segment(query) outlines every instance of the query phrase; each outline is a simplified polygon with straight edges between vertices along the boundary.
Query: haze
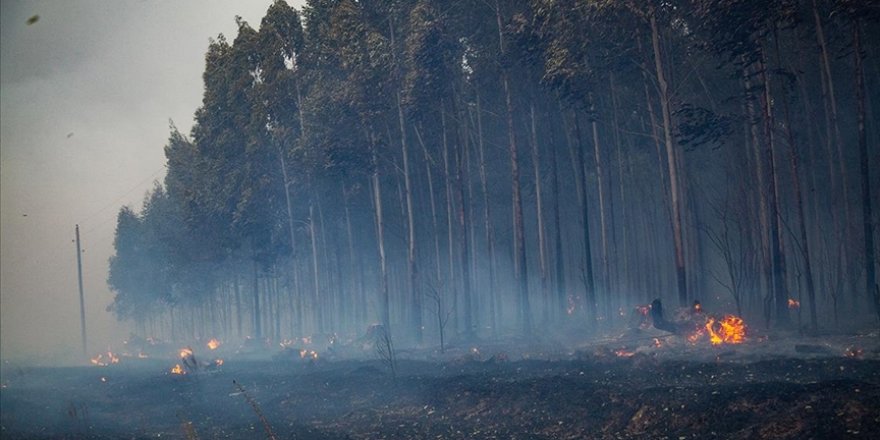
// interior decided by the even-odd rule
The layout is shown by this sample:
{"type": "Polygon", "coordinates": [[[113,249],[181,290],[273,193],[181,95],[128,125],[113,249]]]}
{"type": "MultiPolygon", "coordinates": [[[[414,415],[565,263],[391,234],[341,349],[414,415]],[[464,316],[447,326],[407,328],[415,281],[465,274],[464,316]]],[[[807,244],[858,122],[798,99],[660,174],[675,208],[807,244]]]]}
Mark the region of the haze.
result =
{"type": "Polygon", "coordinates": [[[0,97],[0,299],[0,358],[48,359],[49,355],[71,359],[81,351],[73,225],[80,224],[84,252],[83,265],[89,351],[123,340],[129,331],[105,310],[113,298],[106,285],[108,259],[111,254],[116,214],[122,204],[139,208],[145,193],[165,172],[163,147],[167,140],[169,117],[185,133],[201,100],[203,61],[209,38],[223,33],[234,38],[237,29],[234,18],[237,14],[257,28],[271,0],[173,1],[2,1],[0,97]],[[28,25],[29,18],[39,15],[37,22],[28,25]]]}

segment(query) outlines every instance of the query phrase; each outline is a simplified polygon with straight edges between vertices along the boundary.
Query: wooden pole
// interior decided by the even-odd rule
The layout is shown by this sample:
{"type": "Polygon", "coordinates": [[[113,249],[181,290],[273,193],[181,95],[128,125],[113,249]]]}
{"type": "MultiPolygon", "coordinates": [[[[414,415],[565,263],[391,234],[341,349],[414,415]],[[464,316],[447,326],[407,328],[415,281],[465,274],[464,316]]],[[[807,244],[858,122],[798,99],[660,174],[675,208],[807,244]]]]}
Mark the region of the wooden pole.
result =
{"type": "Polygon", "coordinates": [[[78,224],[75,228],[77,260],[78,284],[80,308],[81,328],[82,345],[83,355],[87,356],[87,345],[85,321],[84,295],[83,286],[82,269],[80,237],[78,224]]]}

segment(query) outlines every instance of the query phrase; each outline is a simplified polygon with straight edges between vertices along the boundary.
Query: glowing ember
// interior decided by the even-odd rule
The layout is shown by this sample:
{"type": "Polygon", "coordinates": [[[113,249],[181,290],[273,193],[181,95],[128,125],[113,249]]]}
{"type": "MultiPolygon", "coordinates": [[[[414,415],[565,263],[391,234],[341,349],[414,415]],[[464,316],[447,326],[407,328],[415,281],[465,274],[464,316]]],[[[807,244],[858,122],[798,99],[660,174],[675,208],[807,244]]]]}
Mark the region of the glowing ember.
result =
{"type": "Polygon", "coordinates": [[[214,350],[218,348],[221,344],[216,338],[211,338],[207,343],[207,345],[210,350],[214,350]]]}
{"type": "Polygon", "coordinates": [[[568,315],[572,315],[576,309],[576,304],[575,297],[572,295],[568,295],[567,299],[567,303],[566,312],[568,315]]]}
{"type": "Polygon", "coordinates": [[[863,354],[863,350],[859,348],[855,347],[848,347],[845,352],[845,356],[852,358],[861,358],[863,354]]]}
{"type": "Polygon", "coordinates": [[[636,309],[640,315],[644,316],[648,316],[649,313],[651,308],[651,307],[650,303],[649,305],[641,305],[636,307],[636,309]]]}
{"type": "Polygon", "coordinates": [[[800,302],[797,300],[790,298],[788,300],[788,307],[791,309],[798,309],[800,306],[800,302]]]}
{"type": "Polygon", "coordinates": [[[721,320],[716,322],[715,318],[709,317],[705,326],[708,336],[709,334],[710,341],[713,345],[728,344],[739,344],[744,342],[746,328],[743,320],[737,316],[727,315],[721,320]]]}
{"type": "Polygon", "coordinates": [[[185,370],[183,368],[180,364],[176,364],[170,371],[172,374],[181,375],[186,374],[185,370]]]}
{"type": "Polygon", "coordinates": [[[317,360],[318,358],[318,353],[313,350],[309,350],[304,349],[300,350],[300,357],[303,359],[310,359],[317,360]]]}
{"type": "Polygon", "coordinates": [[[180,350],[179,354],[182,359],[193,356],[193,352],[192,349],[187,347],[180,350]]]}
{"type": "Polygon", "coordinates": [[[630,351],[623,349],[619,349],[614,352],[616,356],[626,358],[631,357],[635,355],[635,352],[630,351]]]}
{"type": "Polygon", "coordinates": [[[692,308],[694,313],[701,313],[702,311],[702,306],[700,302],[698,301],[694,301],[693,306],[692,308]]]}
{"type": "Polygon", "coordinates": [[[105,358],[104,354],[99,354],[95,357],[91,358],[90,361],[93,365],[100,366],[107,366],[111,364],[116,364],[120,361],[119,357],[114,354],[110,351],[108,351],[105,358]]]}

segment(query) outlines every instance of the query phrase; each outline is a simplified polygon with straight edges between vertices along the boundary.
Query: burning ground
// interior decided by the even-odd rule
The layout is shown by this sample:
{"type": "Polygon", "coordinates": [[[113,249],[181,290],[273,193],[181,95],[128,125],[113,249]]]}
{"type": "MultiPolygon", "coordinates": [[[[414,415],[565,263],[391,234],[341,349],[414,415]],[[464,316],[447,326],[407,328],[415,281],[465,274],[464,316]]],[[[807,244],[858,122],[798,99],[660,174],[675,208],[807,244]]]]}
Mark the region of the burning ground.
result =
{"type": "Polygon", "coordinates": [[[355,438],[757,438],[867,438],[880,430],[880,352],[876,334],[801,339],[782,334],[757,336],[739,344],[690,343],[686,337],[668,336],[649,328],[570,348],[541,344],[542,349],[512,341],[456,346],[444,353],[399,350],[395,374],[391,374],[388,363],[349,343],[323,353],[313,343],[306,348],[260,346],[249,351],[195,346],[165,357],[139,353],[135,356],[113,355],[118,362],[78,367],[27,367],[4,363],[2,373],[2,438],[267,438],[267,426],[275,438],[320,439],[355,438]],[[173,374],[172,366],[186,374],[173,374]]]}

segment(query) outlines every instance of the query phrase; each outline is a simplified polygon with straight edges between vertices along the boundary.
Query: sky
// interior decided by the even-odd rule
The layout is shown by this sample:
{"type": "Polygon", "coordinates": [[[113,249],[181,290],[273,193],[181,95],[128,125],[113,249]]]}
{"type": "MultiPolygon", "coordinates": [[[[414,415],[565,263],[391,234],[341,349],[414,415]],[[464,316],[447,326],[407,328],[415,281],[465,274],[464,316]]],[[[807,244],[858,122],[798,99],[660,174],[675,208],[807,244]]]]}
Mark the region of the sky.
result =
{"type": "MultiPolygon", "coordinates": [[[[140,209],[145,193],[166,174],[163,148],[169,136],[169,118],[185,133],[192,127],[193,114],[202,101],[204,58],[210,38],[222,33],[232,40],[236,33],[236,14],[256,28],[273,0],[55,0],[43,1],[1,0],[0,5],[0,358],[51,361],[58,359],[82,361],[74,229],[78,223],[81,231],[86,318],[90,353],[121,345],[129,330],[106,310],[113,297],[106,282],[117,213],[124,204],[140,209]]],[[[298,9],[303,2],[289,1],[298,9]]]]}

